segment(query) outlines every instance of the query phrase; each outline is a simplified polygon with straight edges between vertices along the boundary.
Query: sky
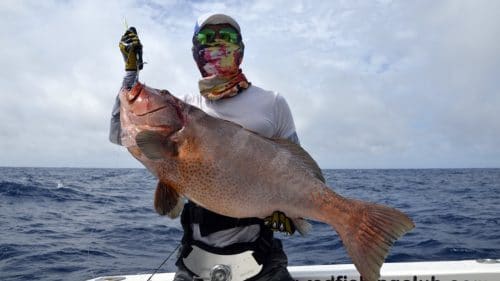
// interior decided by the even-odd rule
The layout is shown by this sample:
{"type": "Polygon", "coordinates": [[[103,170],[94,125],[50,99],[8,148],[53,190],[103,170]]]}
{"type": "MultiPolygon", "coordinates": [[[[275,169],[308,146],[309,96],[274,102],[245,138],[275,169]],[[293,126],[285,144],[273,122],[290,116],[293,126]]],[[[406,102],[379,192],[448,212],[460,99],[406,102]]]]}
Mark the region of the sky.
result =
{"type": "Polygon", "coordinates": [[[142,167],[125,149],[108,141],[110,113],[124,73],[124,67],[118,44],[126,23],[137,28],[144,48],[144,59],[147,63],[139,79],[151,87],[167,89],[175,95],[198,94],[197,83],[200,75],[191,56],[191,38],[196,17],[209,12],[221,12],[231,15],[239,22],[246,47],[242,70],[252,83],[266,89],[277,91],[285,97],[292,111],[301,144],[324,169],[405,168],[471,168],[500,167],[500,1],[465,0],[435,1],[293,1],[287,0],[231,1],[10,1],[0,1],[1,37],[0,73],[0,166],[133,168],[142,167]]]}

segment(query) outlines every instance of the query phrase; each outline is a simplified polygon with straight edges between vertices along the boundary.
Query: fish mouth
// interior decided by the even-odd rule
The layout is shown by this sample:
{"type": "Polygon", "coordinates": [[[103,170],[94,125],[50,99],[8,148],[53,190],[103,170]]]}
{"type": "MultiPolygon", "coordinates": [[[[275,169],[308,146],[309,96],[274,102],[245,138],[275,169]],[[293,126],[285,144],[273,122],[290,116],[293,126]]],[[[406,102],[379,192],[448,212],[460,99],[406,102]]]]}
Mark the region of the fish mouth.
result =
{"type": "Polygon", "coordinates": [[[138,83],[135,87],[128,91],[123,91],[120,96],[121,104],[121,110],[123,114],[121,122],[122,124],[122,143],[127,147],[135,145],[135,138],[138,133],[142,131],[154,131],[164,136],[168,136],[182,129],[186,123],[185,109],[182,101],[174,97],[167,90],[159,90],[147,88],[142,84],[138,83]]]}
{"type": "Polygon", "coordinates": [[[170,135],[180,130],[184,127],[185,123],[185,119],[182,112],[182,108],[173,100],[167,100],[166,103],[159,105],[155,108],[150,108],[146,111],[139,112],[141,114],[136,114],[136,118],[140,118],[143,122],[138,127],[139,130],[146,130],[159,132],[163,135],[170,135]]]}
{"type": "Polygon", "coordinates": [[[172,134],[182,129],[182,127],[173,126],[169,125],[158,125],[154,126],[148,125],[137,126],[138,130],[136,131],[146,131],[165,132],[169,132],[169,133],[165,135],[168,135],[172,134]]]}
{"type": "Polygon", "coordinates": [[[156,130],[162,130],[169,129],[177,131],[183,127],[186,119],[184,115],[182,103],[176,99],[168,96],[158,97],[154,95],[148,95],[144,94],[129,105],[129,109],[132,116],[131,122],[141,126],[144,126],[156,130]]]}
{"type": "Polygon", "coordinates": [[[165,115],[173,118],[177,117],[179,119],[183,120],[182,107],[181,103],[166,90],[159,90],[146,88],[144,84],[139,83],[128,91],[122,93],[120,98],[130,112],[137,117],[144,117],[148,115],[156,115],[158,111],[165,110],[165,115]]]}
{"type": "Polygon", "coordinates": [[[135,114],[137,115],[135,116],[144,116],[161,110],[168,107],[170,105],[164,105],[157,108],[153,109],[152,109],[148,111],[135,114]]]}

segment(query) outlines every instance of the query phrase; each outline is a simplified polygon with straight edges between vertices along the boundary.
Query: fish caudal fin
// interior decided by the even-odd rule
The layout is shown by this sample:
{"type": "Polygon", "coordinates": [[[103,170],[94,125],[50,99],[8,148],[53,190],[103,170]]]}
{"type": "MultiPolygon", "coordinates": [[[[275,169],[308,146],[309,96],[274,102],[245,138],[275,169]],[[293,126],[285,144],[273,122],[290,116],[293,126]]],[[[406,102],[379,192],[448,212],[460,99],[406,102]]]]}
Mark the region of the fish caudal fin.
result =
{"type": "Polygon", "coordinates": [[[349,211],[346,217],[340,224],[338,219],[334,225],[336,230],[339,234],[347,251],[364,280],[371,281],[376,281],[380,276],[380,269],[387,255],[390,248],[397,239],[404,234],[415,227],[411,219],[398,210],[380,205],[353,200],[346,199],[345,203],[348,207],[349,211]]]}

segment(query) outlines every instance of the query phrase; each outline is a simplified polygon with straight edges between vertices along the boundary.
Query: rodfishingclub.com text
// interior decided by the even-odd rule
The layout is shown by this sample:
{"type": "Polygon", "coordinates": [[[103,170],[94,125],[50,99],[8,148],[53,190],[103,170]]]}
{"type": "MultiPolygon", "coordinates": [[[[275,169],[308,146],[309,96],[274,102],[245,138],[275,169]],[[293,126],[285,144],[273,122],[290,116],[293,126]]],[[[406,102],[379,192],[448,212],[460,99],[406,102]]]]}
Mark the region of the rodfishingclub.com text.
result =
{"type": "MultiPolygon", "coordinates": [[[[321,279],[309,279],[306,281],[364,281],[363,277],[353,278],[349,277],[345,275],[341,275],[337,276],[332,275],[330,278],[325,280],[321,279]]],[[[421,278],[415,275],[416,276],[410,277],[412,278],[394,279],[378,279],[378,281],[441,281],[434,276],[432,276],[429,278],[421,278]]],[[[451,281],[472,281],[474,280],[464,279],[454,279],[451,281]]],[[[298,281],[297,279],[294,281],[298,281]]]]}

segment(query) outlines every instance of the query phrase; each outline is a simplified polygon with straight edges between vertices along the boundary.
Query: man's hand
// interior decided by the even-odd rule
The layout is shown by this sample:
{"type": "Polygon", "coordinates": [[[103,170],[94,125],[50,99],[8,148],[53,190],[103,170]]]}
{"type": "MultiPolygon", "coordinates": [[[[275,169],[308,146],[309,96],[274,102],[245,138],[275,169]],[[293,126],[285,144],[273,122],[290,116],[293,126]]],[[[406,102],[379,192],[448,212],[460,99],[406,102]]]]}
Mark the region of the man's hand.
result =
{"type": "Polygon", "coordinates": [[[125,71],[135,71],[143,69],[142,52],[142,45],[137,34],[135,27],[130,27],[121,38],[119,45],[120,50],[123,56],[125,63],[125,71]]]}
{"type": "Polygon", "coordinates": [[[271,216],[265,218],[264,220],[264,224],[269,227],[274,231],[278,231],[283,232],[289,235],[292,235],[295,231],[295,227],[291,219],[287,217],[284,213],[279,211],[275,211],[271,216]]]}

